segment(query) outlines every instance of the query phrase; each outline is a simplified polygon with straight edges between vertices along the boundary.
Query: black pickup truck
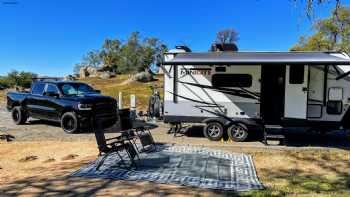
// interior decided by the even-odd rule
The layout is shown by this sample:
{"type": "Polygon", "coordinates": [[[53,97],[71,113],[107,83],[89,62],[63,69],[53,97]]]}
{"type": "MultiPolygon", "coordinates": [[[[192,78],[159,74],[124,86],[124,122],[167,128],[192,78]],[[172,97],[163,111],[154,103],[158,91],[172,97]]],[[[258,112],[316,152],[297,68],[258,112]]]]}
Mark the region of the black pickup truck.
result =
{"type": "Polygon", "coordinates": [[[30,92],[26,93],[18,92],[9,92],[7,95],[7,109],[11,111],[13,121],[17,124],[24,124],[29,117],[45,120],[60,122],[62,129],[68,133],[74,133],[83,128],[91,128],[93,118],[98,118],[103,120],[103,124],[105,128],[112,126],[117,121],[117,103],[115,99],[111,97],[101,95],[99,91],[86,84],[79,82],[57,81],[34,81],[30,92]]]}

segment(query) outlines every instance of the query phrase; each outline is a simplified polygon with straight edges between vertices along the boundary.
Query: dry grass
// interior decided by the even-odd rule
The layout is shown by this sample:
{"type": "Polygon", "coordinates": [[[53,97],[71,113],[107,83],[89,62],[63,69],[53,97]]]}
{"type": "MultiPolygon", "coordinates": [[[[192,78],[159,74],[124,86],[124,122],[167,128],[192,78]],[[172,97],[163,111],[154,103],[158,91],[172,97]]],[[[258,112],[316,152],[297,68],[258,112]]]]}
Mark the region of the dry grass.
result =
{"type": "MultiPolygon", "coordinates": [[[[130,81],[128,75],[118,75],[117,77],[105,80],[97,78],[90,78],[80,80],[91,85],[95,88],[101,90],[102,94],[111,96],[116,98],[119,92],[123,92],[123,99],[124,107],[129,107],[130,101],[130,95],[135,93],[137,100],[137,106],[139,110],[147,110],[149,96],[152,95],[151,86],[163,87],[163,76],[158,74],[155,78],[156,80],[151,82],[145,83],[134,81],[130,81]]],[[[160,89],[161,97],[163,93],[161,88],[160,89]]]]}
{"type": "MultiPolygon", "coordinates": [[[[4,194],[25,194],[38,195],[51,193],[57,195],[63,195],[69,192],[78,195],[94,194],[99,195],[109,195],[148,196],[159,195],[198,196],[235,195],[230,193],[170,185],[165,185],[146,182],[114,181],[108,180],[74,178],[66,176],[83,165],[95,159],[97,154],[95,142],[55,142],[47,141],[45,142],[23,142],[1,143],[0,155],[2,155],[0,162],[0,184],[4,194]],[[35,160],[24,162],[18,160],[28,156],[38,156],[35,160]],[[70,155],[79,155],[73,157],[70,155]]],[[[345,150],[328,150],[324,149],[310,150],[283,150],[229,147],[225,146],[217,146],[217,148],[232,152],[244,152],[253,156],[259,178],[267,188],[266,190],[241,193],[238,195],[249,196],[350,196],[350,152],[345,150]]]]}
{"type": "Polygon", "coordinates": [[[4,90],[0,90],[0,104],[2,104],[6,103],[6,91],[4,90]]]}
{"type": "Polygon", "coordinates": [[[350,151],[320,150],[304,150],[302,151],[264,151],[252,152],[249,154],[253,155],[258,174],[262,181],[268,189],[264,191],[255,191],[246,193],[250,195],[277,196],[349,196],[350,194],[350,159],[350,151]]]}

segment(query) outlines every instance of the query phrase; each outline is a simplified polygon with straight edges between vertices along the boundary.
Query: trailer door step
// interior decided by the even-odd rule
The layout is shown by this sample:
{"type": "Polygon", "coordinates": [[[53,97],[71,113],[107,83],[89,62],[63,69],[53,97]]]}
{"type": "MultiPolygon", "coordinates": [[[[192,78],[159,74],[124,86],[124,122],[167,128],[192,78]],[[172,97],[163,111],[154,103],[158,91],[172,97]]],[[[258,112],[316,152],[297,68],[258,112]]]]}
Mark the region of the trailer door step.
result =
{"type": "Polygon", "coordinates": [[[269,145],[268,142],[268,140],[279,140],[280,144],[285,144],[284,128],[280,125],[264,125],[264,143],[265,145],[269,145]]]}

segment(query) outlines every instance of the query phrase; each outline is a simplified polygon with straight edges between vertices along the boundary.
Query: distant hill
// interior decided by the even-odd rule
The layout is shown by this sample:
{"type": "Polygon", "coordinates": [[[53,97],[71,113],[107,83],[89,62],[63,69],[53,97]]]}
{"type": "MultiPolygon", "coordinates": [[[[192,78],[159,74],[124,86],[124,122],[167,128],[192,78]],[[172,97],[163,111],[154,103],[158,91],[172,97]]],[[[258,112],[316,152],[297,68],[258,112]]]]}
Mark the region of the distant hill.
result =
{"type": "Polygon", "coordinates": [[[151,86],[155,86],[160,87],[159,89],[162,99],[163,97],[163,75],[155,75],[155,81],[144,83],[131,80],[130,79],[129,75],[117,75],[117,77],[108,79],[92,78],[86,78],[79,81],[87,83],[91,85],[96,89],[101,90],[102,94],[111,96],[117,99],[119,91],[123,93],[123,107],[129,107],[130,101],[130,95],[135,93],[137,100],[137,109],[140,110],[146,111],[148,107],[148,101],[149,97],[152,93],[151,86]]]}

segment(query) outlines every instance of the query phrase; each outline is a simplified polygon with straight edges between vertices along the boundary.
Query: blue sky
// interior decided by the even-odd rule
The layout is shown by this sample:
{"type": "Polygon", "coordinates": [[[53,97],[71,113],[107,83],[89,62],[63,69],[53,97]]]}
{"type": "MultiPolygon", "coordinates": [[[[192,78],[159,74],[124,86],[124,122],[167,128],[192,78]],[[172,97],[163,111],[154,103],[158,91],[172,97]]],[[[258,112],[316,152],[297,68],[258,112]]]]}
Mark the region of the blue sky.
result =
{"type": "MultiPolygon", "coordinates": [[[[206,51],[215,37],[217,31],[224,28],[235,28],[239,33],[238,45],[240,50],[249,51],[255,50],[272,51],[286,51],[297,41],[300,35],[307,35],[311,33],[310,22],[303,13],[304,6],[288,0],[224,0],[218,1],[204,0],[200,1],[182,0],[173,1],[155,0],[144,1],[88,0],[0,0],[0,75],[4,75],[14,69],[35,72],[41,75],[56,76],[61,76],[72,73],[74,64],[79,62],[82,56],[88,51],[94,49],[99,49],[105,38],[117,38],[125,40],[131,32],[138,31],[144,36],[153,36],[159,38],[171,48],[178,44],[186,44],[195,51],[206,51]],[[10,1],[17,1],[17,4],[3,4],[10,1]]],[[[316,13],[318,18],[327,17],[334,6],[331,2],[318,7],[316,13]]],[[[342,4],[350,4],[348,0],[342,4]]]]}

